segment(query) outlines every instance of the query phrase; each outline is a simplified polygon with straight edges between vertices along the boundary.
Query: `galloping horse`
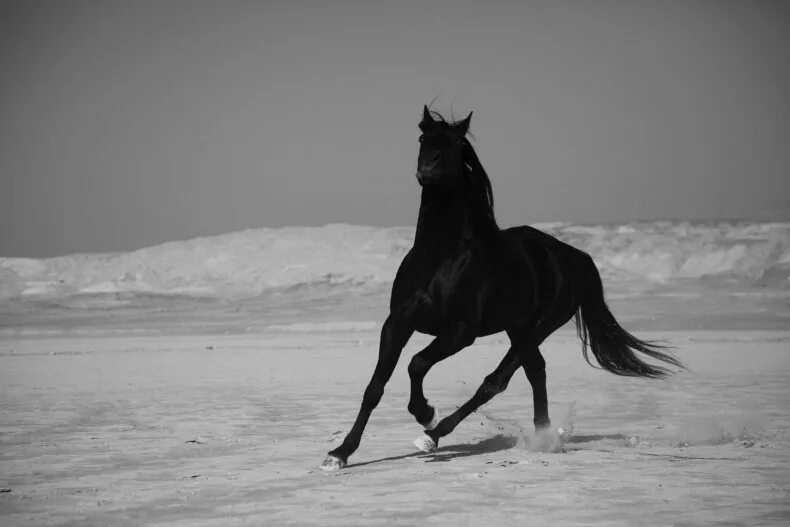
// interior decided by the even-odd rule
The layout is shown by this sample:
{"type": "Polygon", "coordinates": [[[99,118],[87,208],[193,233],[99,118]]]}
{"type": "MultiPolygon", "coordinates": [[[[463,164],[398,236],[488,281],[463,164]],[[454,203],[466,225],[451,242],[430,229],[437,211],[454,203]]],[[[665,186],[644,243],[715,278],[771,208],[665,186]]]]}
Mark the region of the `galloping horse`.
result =
{"type": "Polygon", "coordinates": [[[534,426],[539,430],[549,427],[545,364],[538,345],[574,316],[585,359],[589,362],[588,347],[601,367],[617,375],[657,378],[667,375],[671,370],[644,362],[635,352],[683,369],[681,362],[663,351],[664,347],[637,339],[620,326],[605,303],[601,278],[591,256],[539,230],[526,226],[500,229],[494,217],[492,185],[467,137],[472,114],[459,122],[449,122],[425,106],[419,128],[421,132],[416,178],[423,188],[413,248],[405,255],[393,283],[389,314],[381,330],[378,361],[366,389],[356,421],[341,445],[330,452],[321,467],[326,470],[341,469],[358,446],[368,419],[381,398],[406,343],[415,331],[436,336],[432,342],[412,358],[407,368],[412,386],[408,410],[426,432],[414,445],[428,453],[466,417],[505,389],[518,368],[523,368],[533,391],[534,426]],[[505,331],[512,344],[503,359],[467,402],[442,420],[423,394],[423,379],[434,365],[472,344],[477,337],[505,331]]]}

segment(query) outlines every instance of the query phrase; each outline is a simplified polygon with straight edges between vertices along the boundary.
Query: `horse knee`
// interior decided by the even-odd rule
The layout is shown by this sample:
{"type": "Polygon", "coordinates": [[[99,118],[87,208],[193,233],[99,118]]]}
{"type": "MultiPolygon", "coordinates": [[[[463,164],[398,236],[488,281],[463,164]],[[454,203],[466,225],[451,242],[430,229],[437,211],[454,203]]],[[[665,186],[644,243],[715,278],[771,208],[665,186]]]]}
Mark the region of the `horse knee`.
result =
{"type": "Polygon", "coordinates": [[[430,363],[426,360],[419,356],[419,354],[412,357],[407,369],[408,373],[411,378],[422,377],[426,374],[430,367],[430,363]]]}

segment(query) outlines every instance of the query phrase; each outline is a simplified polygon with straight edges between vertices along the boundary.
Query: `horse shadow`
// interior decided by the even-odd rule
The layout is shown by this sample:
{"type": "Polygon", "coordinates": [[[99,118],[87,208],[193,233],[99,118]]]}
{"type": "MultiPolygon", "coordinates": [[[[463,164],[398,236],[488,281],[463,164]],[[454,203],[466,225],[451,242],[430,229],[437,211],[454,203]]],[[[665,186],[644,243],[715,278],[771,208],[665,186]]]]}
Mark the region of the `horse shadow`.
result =
{"type": "Polygon", "coordinates": [[[485,454],[508,450],[516,446],[519,438],[500,434],[491,437],[471,444],[458,444],[439,447],[431,453],[425,453],[420,451],[398,456],[394,456],[353,464],[349,464],[347,468],[359,467],[387,461],[393,461],[416,457],[424,458],[426,463],[443,462],[447,462],[454,459],[485,454]]]}
{"type": "Polygon", "coordinates": [[[565,443],[587,443],[596,441],[613,440],[617,441],[624,440],[628,440],[628,437],[620,433],[614,433],[610,434],[602,434],[580,435],[574,435],[564,440],[565,443]]]}
{"type": "MultiPolygon", "coordinates": [[[[502,434],[498,434],[492,437],[474,443],[464,444],[457,444],[439,447],[435,451],[428,453],[419,451],[397,456],[392,456],[348,465],[348,468],[360,467],[388,461],[394,461],[416,457],[424,459],[426,463],[447,462],[460,458],[488,454],[511,449],[517,446],[519,442],[519,437],[502,434]]],[[[609,440],[620,441],[628,441],[627,436],[619,433],[607,434],[575,435],[563,439],[561,443],[565,446],[559,452],[570,450],[584,449],[586,444],[609,440]]]]}

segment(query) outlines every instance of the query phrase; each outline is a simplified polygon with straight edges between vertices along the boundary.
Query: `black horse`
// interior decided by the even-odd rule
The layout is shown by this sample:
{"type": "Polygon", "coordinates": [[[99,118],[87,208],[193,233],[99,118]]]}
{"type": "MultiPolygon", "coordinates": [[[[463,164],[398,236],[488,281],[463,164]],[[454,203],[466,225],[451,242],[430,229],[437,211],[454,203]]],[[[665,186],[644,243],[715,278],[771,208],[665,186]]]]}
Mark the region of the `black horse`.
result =
{"type": "Polygon", "coordinates": [[[617,375],[658,378],[671,373],[668,369],[641,361],[635,351],[682,369],[681,361],[662,351],[664,347],[637,339],[620,326],[606,305],[600,276],[591,256],[528,225],[501,230],[494,219],[492,185],[467,137],[472,114],[460,122],[449,122],[425,106],[422,120],[417,175],[422,192],[414,245],[401,264],[394,281],[390,304],[390,313],[382,327],[378,360],[355,422],[342,444],[329,453],[321,468],[332,471],[344,467],[349,456],[358,448],[365,425],[381,398],[406,343],[415,330],[437,337],[411,359],[407,369],[412,383],[408,410],[425,429],[425,435],[414,444],[428,453],[466,417],[505,389],[516,370],[522,366],[533,390],[534,424],[537,429],[549,427],[545,364],[538,345],[575,315],[584,357],[589,362],[588,347],[601,367],[617,375]],[[506,331],[512,345],[500,363],[485,379],[471,399],[441,421],[423,393],[422,381],[432,366],[473,343],[476,337],[506,331]]]}

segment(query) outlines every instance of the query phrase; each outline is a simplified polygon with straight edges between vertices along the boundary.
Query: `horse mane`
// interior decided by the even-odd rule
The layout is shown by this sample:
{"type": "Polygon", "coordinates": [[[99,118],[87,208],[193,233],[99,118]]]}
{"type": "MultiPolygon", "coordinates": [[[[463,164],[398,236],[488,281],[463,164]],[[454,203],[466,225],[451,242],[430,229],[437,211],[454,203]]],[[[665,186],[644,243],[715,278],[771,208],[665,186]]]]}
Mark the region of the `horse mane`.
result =
{"type": "Polygon", "coordinates": [[[462,154],[467,184],[467,197],[471,209],[475,217],[476,224],[483,227],[484,232],[496,232],[500,230],[495,218],[493,189],[490,180],[469,140],[465,137],[461,140],[462,146],[462,154]]]}
{"type": "MultiPolygon", "coordinates": [[[[475,224],[484,233],[498,232],[500,230],[495,218],[493,192],[491,182],[467,136],[474,137],[468,130],[465,136],[461,138],[463,168],[466,187],[466,199],[475,224]]],[[[440,112],[433,110],[428,110],[430,116],[435,124],[439,125],[448,132],[460,123],[453,118],[448,121],[440,112]]]]}

